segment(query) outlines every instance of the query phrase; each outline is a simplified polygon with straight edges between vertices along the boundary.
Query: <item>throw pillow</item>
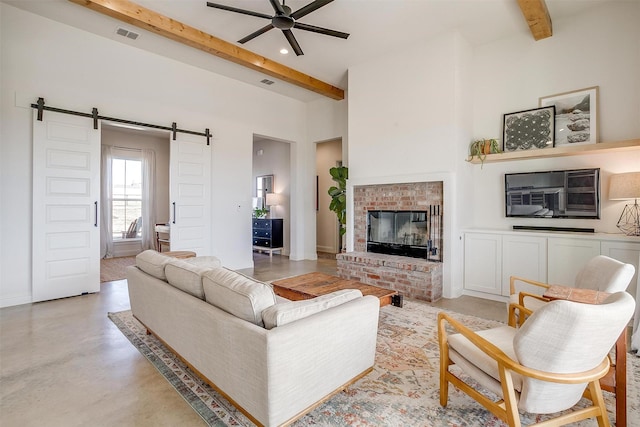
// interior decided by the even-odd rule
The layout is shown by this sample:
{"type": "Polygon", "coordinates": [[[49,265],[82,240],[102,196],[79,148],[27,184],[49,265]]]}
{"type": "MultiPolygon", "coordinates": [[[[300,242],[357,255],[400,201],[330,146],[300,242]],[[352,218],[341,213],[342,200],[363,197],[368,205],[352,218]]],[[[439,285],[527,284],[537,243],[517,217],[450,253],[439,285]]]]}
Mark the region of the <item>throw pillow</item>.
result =
{"type": "Polygon", "coordinates": [[[361,298],[362,294],[360,290],[354,289],[347,289],[338,291],[307,300],[285,302],[269,307],[262,312],[262,318],[266,329],[271,329],[275,327],[284,325],[342,304],[357,298],[361,298]]]}
{"type": "Polygon", "coordinates": [[[217,257],[213,256],[196,256],[198,257],[185,258],[184,261],[188,263],[202,267],[211,268],[218,268],[222,266],[221,261],[217,257]]]}
{"type": "Polygon", "coordinates": [[[211,304],[235,316],[263,327],[261,312],[265,309],[275,304],[276,300],[275,294],[269,285],[223,267],[207,271],[203,276],[203,284],[206,301],[211,304]]]}
{"type": "Polygon", "coordinates": [[[153,250],[146,250],[136,256],[136,264],[139,269],[156,278],[161,280],[166,281],[165,266],[171,259],[171,258],[153,250]]]}
{"type": "Polygon", "coordinates": [[[177,259],[172,259],[165,265],[165,273],[168,283],[175,287],[196,297],[204,300],[205,297],[202,282],[202,275],[211,270],[211,268],[190,263],[185,260],[177,259]]]}

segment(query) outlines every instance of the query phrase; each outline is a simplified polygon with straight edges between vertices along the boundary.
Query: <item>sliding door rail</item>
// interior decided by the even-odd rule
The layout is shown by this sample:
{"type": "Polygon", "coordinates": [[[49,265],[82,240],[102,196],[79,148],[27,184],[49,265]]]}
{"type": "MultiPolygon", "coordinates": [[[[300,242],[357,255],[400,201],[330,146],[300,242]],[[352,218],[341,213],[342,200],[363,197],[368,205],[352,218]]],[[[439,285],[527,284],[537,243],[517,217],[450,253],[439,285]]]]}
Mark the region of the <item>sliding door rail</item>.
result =
{"type": "Polygon", "coordinates": [[[104,116],[99,115],[97,108],[93,108],[91,113],[80,112],[47,106],[45,104],[44,98],[40,97],[36,103],[30,106],[38,110],[37,119],[38,121],[42,121],[43,111],[50,111],[67,114],[90,118],[92,118],[94,123],[94,129],[98,129],[98,120],[105,120],[114,122],[155,129],[166,130],[172,132],[172,137],[174,141],[178,132],[188,134],[202,136],[206,137],[207,145],[210,145],[210,140],[212,136],[209,128],[205,128],[205,132],[200,132],[177,128],[176,122],[172,123],[171,127],[151,124],[123,119],[104,116]]]}

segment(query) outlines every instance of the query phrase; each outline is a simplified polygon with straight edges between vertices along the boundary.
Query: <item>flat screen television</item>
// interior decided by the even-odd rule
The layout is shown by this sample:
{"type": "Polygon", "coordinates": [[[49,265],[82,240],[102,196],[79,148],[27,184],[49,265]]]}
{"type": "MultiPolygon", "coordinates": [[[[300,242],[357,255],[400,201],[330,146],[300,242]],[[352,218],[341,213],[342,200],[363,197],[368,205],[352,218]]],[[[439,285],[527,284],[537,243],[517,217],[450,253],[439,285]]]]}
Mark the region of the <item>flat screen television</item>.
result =
{"type": "Polygon", "coordinates": [[[600,219],[600,168],[565,170],[505,174],[505,209],[506,217],[552,218],[567,218],[600,219]]]}

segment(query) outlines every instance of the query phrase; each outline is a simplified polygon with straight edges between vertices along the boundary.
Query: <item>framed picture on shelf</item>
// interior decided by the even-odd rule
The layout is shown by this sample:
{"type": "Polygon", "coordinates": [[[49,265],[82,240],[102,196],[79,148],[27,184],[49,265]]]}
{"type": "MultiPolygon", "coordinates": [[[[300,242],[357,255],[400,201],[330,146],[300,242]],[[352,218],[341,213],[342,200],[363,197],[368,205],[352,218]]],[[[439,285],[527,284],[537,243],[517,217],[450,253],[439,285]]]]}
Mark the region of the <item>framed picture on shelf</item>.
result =
{"type": "Polygon", "coordinates": [[[578,90],[541,97],[539,97],[539,107],[555,106],[555,146],[572,145],[593,144],[598,142],[597,134],[598,106],[597,100],[599,87],[595,86],[578,90]]]}
{"type": "Polygon", "coordinates": [[[549,148],[554,146],[554,135],[555,105],[545,107],[505,114],[503,122],[503,151],[508,152],[521,150],[540,149],[549,148]]]}

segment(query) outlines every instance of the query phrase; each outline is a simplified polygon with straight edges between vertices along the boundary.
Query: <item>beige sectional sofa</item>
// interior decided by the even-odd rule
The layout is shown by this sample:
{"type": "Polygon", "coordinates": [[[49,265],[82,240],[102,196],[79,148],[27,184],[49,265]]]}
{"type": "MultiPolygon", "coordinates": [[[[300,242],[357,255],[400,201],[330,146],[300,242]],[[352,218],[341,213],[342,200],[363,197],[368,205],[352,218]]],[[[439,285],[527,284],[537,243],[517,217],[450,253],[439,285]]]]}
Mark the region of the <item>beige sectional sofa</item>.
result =
{"type": "Polygon", "coordinates": [[[224,268],[215,257],[199,257],[183,260],[171,258],[154,251],[146,251],[137,256],[137,265],[126,268],[131,308],[134,316],[184,360],[201,376],[258,425],[273,426],[287,424],[300,417],[371,370],[374,363],[379,307],[378,298],[363,295],[357,290],[341,291],[311,300],[289,301],[276,296],[269,285],[224,268]]]}

